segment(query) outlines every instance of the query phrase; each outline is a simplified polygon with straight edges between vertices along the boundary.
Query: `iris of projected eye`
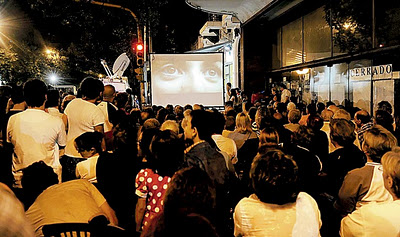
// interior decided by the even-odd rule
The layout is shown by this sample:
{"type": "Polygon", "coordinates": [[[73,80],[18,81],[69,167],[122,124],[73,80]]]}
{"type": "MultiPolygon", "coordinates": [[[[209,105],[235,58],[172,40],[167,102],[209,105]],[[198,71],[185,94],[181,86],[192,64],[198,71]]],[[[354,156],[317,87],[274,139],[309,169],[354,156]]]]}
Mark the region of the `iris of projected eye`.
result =
{"type": "Polygon", "coordinates": [[[222,59],[222,54],[219,53],[215,54],[188,54],[170,55],[166,54],[160,55],[152,55],[152,66],[151,70],[152,80],[152,103],[158,105],[175,104],[200,103],[206,105],[223,105],[223,82],[222,59]]]}

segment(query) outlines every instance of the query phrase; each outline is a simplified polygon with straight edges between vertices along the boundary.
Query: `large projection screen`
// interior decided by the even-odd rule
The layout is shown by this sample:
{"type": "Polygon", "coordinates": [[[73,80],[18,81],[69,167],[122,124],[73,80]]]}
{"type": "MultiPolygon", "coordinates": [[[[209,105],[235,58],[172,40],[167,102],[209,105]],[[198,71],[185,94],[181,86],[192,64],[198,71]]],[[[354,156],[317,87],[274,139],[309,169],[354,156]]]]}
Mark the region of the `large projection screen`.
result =
{"type": "Polygon", "coordinates": [[[152,104],[164,106],[168,104],[177,105],[196,104],[201,104],[205,106],[224,106],[223,91],[223,53],[197,53],[195,54],[151,54],[151,86],[152,104]]]}

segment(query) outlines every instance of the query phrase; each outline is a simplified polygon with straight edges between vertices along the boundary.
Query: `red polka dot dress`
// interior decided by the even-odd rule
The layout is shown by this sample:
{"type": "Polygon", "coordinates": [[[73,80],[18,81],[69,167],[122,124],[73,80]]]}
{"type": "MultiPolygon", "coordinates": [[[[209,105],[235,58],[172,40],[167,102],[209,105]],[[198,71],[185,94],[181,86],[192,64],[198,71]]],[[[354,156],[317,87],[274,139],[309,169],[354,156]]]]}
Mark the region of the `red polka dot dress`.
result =
{"type": "Polygon", "coordinates": [[[163,210],[163,202],[165,193],[171,178],[167,176],[163,177],[159,175],[150,169],[142,169],[137,175],[135,184],[136,190],[136,194],[141,198],[147,198],[145,212],[144,217],[142,223],[142,229],[144,229],[149,225],[151,218],[163,210]]]}

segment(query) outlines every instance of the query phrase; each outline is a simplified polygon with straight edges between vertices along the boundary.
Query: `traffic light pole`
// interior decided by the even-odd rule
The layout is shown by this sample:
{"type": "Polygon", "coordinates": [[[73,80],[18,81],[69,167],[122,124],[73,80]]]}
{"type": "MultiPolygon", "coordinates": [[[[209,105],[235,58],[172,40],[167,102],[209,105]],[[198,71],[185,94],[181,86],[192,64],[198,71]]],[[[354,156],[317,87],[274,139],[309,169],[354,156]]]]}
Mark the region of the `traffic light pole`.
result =
{"type": "MultiPolygon", "coordinates": [[[[108,7],[116,8],[124,10],[129,12],[136,22],[137,29],[137,33],[138,43],[142,43],[142,32],[140,27],[140,23],[138,18],[134,12],[127,8],[123,7],[119,5],[108,3],[95,1],[93,0],[91,0],[87,1],[93,4],[108,7]]],[[[142,73],[142,80],[138,80],[140,81],[140,95],[141,103],[144,104],[146,103],[146,98],[144,86],[143,75],[142,73]]],[[[73,0],[76,2],[81,2],[81,0],[73,0]]],[[[146,48],[145,45],[144,48],[146,48]]]]}

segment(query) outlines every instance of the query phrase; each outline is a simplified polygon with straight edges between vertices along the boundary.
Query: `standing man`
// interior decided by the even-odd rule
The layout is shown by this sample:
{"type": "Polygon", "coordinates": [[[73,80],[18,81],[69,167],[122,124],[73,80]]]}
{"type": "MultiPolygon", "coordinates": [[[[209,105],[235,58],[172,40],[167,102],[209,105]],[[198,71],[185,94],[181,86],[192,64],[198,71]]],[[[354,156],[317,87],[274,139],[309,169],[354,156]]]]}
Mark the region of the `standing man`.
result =
{"type": "Polygon", "coordinates": [[[97,105],[97,106],[102,112],[105,118],[104,129],[104,135],[105,137],[107,150],[111,150],[112,146],[112,130],[113,126],[115,126],[118,121],[118,108],[113,104],[116,94],[115,87],[112,85],[105,85],[104,88],[103,94],[103,98],[102,102],[97,105]]]}
{"type": "Polygon", "coordinates": [[[63,119],[64,123],[68,126],[67,145],[66,144],[65,154],[61,160],[61,163],[63,167],[63,181],[67,181],[75,178],[75,172],[76,164],[81,161],[84,160],[74,145],[74,140],[80,135],[86,132],[92,132],[96,131],[104,134],[104,125],[105,119],[102,111],[94,103],[101,98],[104,87],[100,81],[91,77],[87,77],[81,82],[80,87],[82,98],[77,98],[71,101],[67,106],[64,112],[63,119]]]}
{"type": "Polygon", "coordinates": [[[281,101],[282,103],[286,103],[286,105],[289,101],[290,103],[291,92],[287,89],[285,85],[282,84],[280,88],[281,92],[281,101]]]}
{"type": "Polygon", "coordinates": [[[35,79],[27,81],[24,85],[23,92],[28,109],[22,112],[16,114],[10,117],[7,127],[7,142],[12,143],[13,147],[12,166],[12,170],[14,178],[13,186],[17,188],[21,188],[21,184],[22,170],[33,163],[41,160],[48,165],[52,167],[54,171],[60,178],[61,174],[61,168],[58,163],[57,144],[62,150],[66,144],[66,138],[65,127],[61,119],[53,116],[45,112],[45,104],[47,91],[47,87],[43,81],[35,79]]]}
{"type": "Polygon", "coordinates": [[[358,110],[354,116],[354,121],[356,125],[356,130],[358,141],[359,141],[360,149],[362,148],[362,145],[364,141],[364,133],[373,127],[374,125],[369,114],[366,110],[360,110],[359,112],[358,110]]]}

